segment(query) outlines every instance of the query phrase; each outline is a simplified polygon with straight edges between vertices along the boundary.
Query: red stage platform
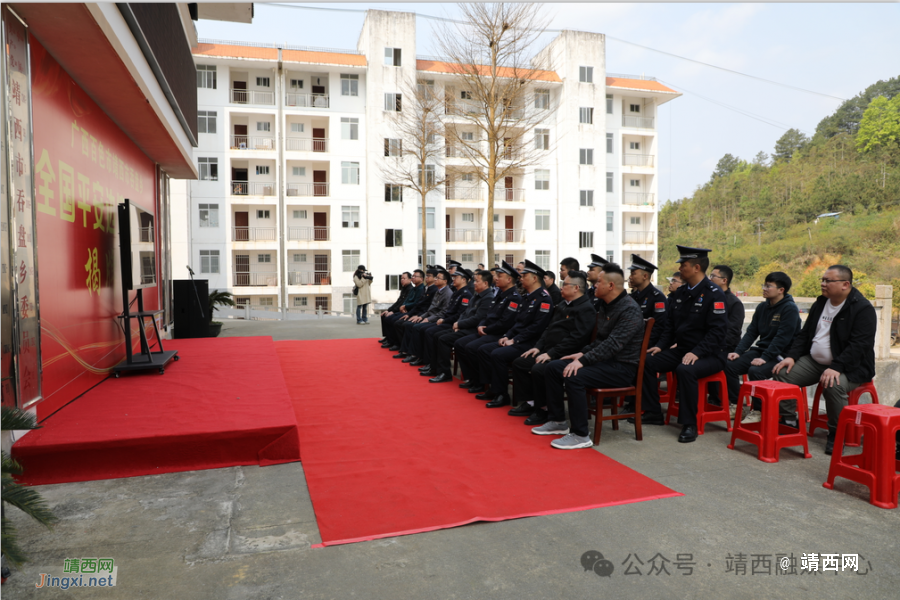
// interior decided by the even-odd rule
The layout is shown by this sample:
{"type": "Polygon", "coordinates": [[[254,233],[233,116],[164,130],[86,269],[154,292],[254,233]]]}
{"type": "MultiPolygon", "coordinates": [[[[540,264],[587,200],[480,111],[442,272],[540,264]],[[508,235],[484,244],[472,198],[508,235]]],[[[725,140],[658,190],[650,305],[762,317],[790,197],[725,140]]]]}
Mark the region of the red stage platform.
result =
{"type": "Polygon", "coordinates": [[[179,350],[180,361],[168,364],[164,376],[155,371],[123,375],[120,379],[108,379],[44,421],[43,428],[29,433],[13,445],[12,454],[25,468],[21,481],[31,485],[116,478],[242,465],[267,465],[300,460],[297,421],[271,337],[251,338],[213,338],[164,341],[166,350],[179,350]]]}

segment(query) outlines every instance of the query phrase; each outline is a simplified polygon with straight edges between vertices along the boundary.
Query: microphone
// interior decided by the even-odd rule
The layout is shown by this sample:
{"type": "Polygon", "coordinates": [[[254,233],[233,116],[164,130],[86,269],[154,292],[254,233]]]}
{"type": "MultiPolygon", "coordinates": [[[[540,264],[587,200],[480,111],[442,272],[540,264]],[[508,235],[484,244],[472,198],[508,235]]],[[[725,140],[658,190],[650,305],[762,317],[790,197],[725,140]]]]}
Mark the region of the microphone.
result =
{"type": "Polygon", "coordinates": [[[192,277],[194,275],[194,271],[192,269],[189,265],[187,265],[187,269],[189,272],[192,277]]]}

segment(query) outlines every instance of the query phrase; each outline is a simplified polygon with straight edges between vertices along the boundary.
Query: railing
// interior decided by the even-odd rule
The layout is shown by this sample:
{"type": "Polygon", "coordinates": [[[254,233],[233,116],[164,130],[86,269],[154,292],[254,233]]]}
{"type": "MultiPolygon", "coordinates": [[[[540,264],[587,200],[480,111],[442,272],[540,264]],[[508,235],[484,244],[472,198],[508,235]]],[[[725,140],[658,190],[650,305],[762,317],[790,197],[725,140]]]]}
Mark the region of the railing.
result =
{"type": "Polygon", "coordinates": [[[231,89],[231,102],[235,104],[246,104],[269,105],[274,105],[275,101],[274,92],[265,91],[249,90],[231,89]]]}
{"type": "Polygon", "coordinates": [[[623,234],[623,242],[626,244],[630,244],[647,245],[654,244],[655,236],[655,232],[651,231],[625,231],[623,234]]]}
{"type": "Polygon", "coordinates": [[[330,103],[328,94],[312,94],[288,92],[285,101],[286,105],[291,107],[308,108],[329,108],[330,103]]]}
{"type": "Polygon", "coordinates": [[[479,187],[447,187],[445,190],[445,200],[483,200],[483,190],[479,187]]]}
{"type": "Polygon", "coordinates": [[[476,114],[483,111],[483,107],[478,102],[470,100],[457,100],[450,102],[445,102],[445,114],[452,115],[457,115],[476,114]]]}
{"type": "Polygon", "coordinates": [[[525,229],[496,229],[494,232],[494,243],[523,243],[525,240],[525,229]]]}
{"type": "Polygon", "coordinates": [[[261,136],[233,135],[231,149],[264,150],[275,150],[275,140],[274,136],[261,136]]]}
{"type": "Polygon", "coordinates": [[[325,226],[318,226],[310,227],[289,227],[288,239],[294,241],[329,241],[329,228],[325,226]]]}
{"type": "Polygon", "coordinates": [[[639,206],[642,205],[654,205],[655,201],[655,195],[652,193],[625,192],[623,196],[623,204],[639,206]]]}
{"type": "Polygon", "coordinates": [[[329,196],[329,183],[325,182],[318,182],[314,183],[287,183],[287,196],[314,197],[325,197],[329,196]]]}
{"type": "Polygon", "coordinates": [[[288,285],[330,285],[331,280],[330,271],[288,271],[288,285]]]}
{"type": "Polygon", "coordinates": [[[247,271],[239,271],[235,270],[233,274],[234,282],[235,287],[259,286],[272,287],[278,286],[277,279],[277,273],[274,264],[270,270],[254,269],[247,271]]]}
{"type": "Polygon", "coordinates": [[[654,129],[654,118],[643,117],[623,116],[623,127],[654,129]]]}
{"type": "Polygon", "coordinates": [[[451,158],[465,158],[466,156],[465,152],[462,147],[451,145],[445,145],[446,157],[451,158]]]}
{"type": "Polygon", "coordinates": [[[328,144],[329,140],[326,138],[314,138],[288,137],[286,140],[286,149],[289,151],[297,151],[328,152],[328,144]]]}
{"type": "Polygon", "coordinates": [[[494,197],[496,201],[520,202],[525,200],[525,188],[509,188],[497,187],[495,190],[495,195],[494,197]]]}
{"type": "Polygon", "coordinates": [[[232,233],[232,241],[274,241],[276,238],[276,231],[275,227],[254,227],[234,226],[232,233]]]}
{"type": "Polygon", "coordinates": [[[256,196],[275,196],[275,182],[258,182],[236,181],[232,181],[232,195],[239,196],[245,196],[249,195],[256,196]]]}
{"type": "Polygon", "coordinates": [[[632,166],[653,166],[654,160],[654,155],[623,154],[623,165],[632,166]]]}
{"type": "Polygon", "coordinates": [[[446,229],[446,242],[450,243],[454,242],[475,243],[484,241],[484,229],[446,229]]]}

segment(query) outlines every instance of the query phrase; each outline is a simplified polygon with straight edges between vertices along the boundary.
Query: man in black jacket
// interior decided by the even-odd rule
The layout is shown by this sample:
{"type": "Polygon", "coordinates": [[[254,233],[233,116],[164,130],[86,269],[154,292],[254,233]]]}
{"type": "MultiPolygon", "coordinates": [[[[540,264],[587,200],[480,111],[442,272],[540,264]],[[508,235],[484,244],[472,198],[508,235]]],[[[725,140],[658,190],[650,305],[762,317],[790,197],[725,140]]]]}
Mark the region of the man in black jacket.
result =
{"type": "Polygon", "coordinates": [[[561,291],[555,282],[556,276],[554,272],[550,271],[545,271],[543,279],[544,286],[551,298],[555,306],[558,306],[562,301],[561,291]]]}
{"type": "Polygon", "coordinates": [[[413,286],[412,281],[412,275],[408,272],[404,272],[400,277],[400,294],[396,302],[390,306],[387,310],[381,313],[381,329],[383,337],[379,341],[380,345],[388,341],[385,326],[386,324],[385,319],[400,310],[413,286]]]}
{"type": "Polygon", "coordinates": [[[553,317],[549,325],[533,348],[525,352],[512,362],[514,398],[521,403],[507,413],[511,416],[521,416],[528,417],[524,423],[531,426],[547,423],[545,385],[535,386],[533,372],[541,373],[550,361],[558,360],[565,356],[576,352],[588,344],[598,316],[585,293],[587,286],[586,273],[574,270],[568,272],[568,276],[563,283],[561,303],[555,306],[553,317]]]}
{"type": "MultiPolygon", "coordinates": [[[[466,308],[472,296],[468,283],[472,275],[470,271],[459,267],[453,274],[448,288],[452,287],[452,292],[448,306],[435,318],[430,318],[413,326],[412,330],[407,337],[410,341],[410,354],[416,356],[417,360],[409,362],[413,366],[430,365],[433,345],[433,335],[442,331],[449,330],[466,308]]],[[[435,303],[433,300],[432,309],[435,303]]]]}
{"type": "MultiPolygon", "coordinates": [[[[801,321],[798,308],[789,292],[792,282],[789,276],[782,272],[773,272],[766,275],[763,287],[763,296],[765,300],[756,307],[749,327],[734,351],[729,353],[725,371],[728,381],[728,391],[732,418],[735,414],[741,382],[740,376],[746,374],[751,381],[768,379],[772,377],[772,369],[787,353],[794,338],[801,329],[801,321]]],[[[743,419],[743,423],[759,422],[760,418],[758,401],[754,401],[754,410],[743,419]]],[[[791,419],[796,417],[785,410],[781,415],[791,419]]]]}
{"type": "Polygon", "coordinates": [[[438,273],[438,269],[431,265],[427,265],[424,282],[425,288],[421,299],[398,320],[394,323],[391,340],[393,342],[391,349],[393,350],[395,346],[400,352],[392,358],[404,358],[408,355],[401,350],[406,327],[415,323],[411,319],[428,311],[437,290],[435,283],[435,279],[438,273]]]}
{"type": "Polygon", "coordinates": [[[774,367],[775,379],[803,387],[818,384],[822,386],[827,410],[829,431],[825,449],[826,454],[832,453],[838,420],[842,408],[847,405],[849,392],[864,383],[870,382],[875,374],[874,343],[877,325],[877,319],[874,307],[852,284],[853,274],[849,266],[833,265],[825,271],[820,284],[822,293],[811,308],[804,326],[796,337],[786,357],[774,367]]]}

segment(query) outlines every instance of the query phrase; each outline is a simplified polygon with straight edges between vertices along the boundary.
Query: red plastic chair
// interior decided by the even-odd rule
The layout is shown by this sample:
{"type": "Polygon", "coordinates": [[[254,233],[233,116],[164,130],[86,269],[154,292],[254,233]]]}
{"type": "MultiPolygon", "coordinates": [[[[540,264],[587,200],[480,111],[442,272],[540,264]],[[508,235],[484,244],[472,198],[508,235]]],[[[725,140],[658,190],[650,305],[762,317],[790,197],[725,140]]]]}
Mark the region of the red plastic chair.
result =
{"type": "MultiPolygon", "coordinates": [[[[725,421],[727,432],[732,430],[731,420],[727,398],[727,382],[724,370],[709,376],[698,379],[698,393],[697,428],[698,434],[702,435],[706,424],[712,422],[725,421]],[[707,400],[709,384],[715,382],[720,384],[721,395],[724,399],[721,406],[710,404],[707,400]]],[[[680,403],[675,401],[674,392],[677,387],[677,378],[674,373],[669,372],[667,376],[667,382],[673,391],[670,396],[665,418],[665,423],[668,425],[672,417],[677,417],[679,413],[680,403]]]]}
{"type": "Polygon", "coordinates": [[[811,458],[808,448],[807,436],[805,432],[806,420],[806,411],[798,411],[798,429],[779,424],[779,402],[786,400],[794,400],[805,403],[805,392],[795,385],[769,380],[743,383],[740,390],[740,398],[756,397],[761,401],[761,419],[759,423],[745,424],[741,423],[738,412],[735,416],[735,421],[731,441],[727,446],[730,450],[735,448],[735,442],[739,439],[756,445],[758,449],[758,460],[771,463],[778,462],[780,450],[784,448],[799,445],[803,447],[804,458],[811,458]]]}
{"type": "MultiPolygon", "coordinates": [[[[810,418],[809,417],[808,435],[812,436],[817,428],[828,429],[827,414],[819,414],[819,404],[823,389],[819,384],[816,391],[810,418]]],[[[859,386],[850,392],[848,399],[848,406],[853,406],[858,405],[861,397],[864,393],[869,393],[872,399],[872,404],[879,404],[877,392],[873,382],[870,381],[859,386]]],[[[860,437],[859,432],[848,433],[846,445],[856,447],[860,445],[860,437]]]]}

